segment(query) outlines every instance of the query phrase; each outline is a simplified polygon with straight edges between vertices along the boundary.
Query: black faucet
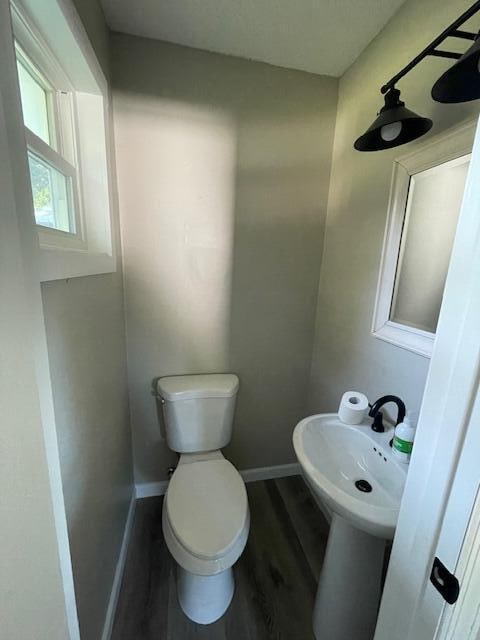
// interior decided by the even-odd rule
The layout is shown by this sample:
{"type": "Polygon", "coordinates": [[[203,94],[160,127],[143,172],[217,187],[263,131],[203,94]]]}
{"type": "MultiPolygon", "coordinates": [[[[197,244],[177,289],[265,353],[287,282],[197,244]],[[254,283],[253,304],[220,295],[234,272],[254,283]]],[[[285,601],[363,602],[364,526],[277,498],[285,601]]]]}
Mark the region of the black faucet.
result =
{"type": "Polygon", "coordinates": [[[397,425],[405,419],[406,409],[404,402],[399,397],[392,395],[386,395],[376,400],[370,409],[369,416],[373,418],[372,429],[377,432],[384,432],[385,430],[383,423],[383,415],[379,408],[388,403],[392,402],[396,404],[398,409],[397,419],[395,425],[397,425]]]}

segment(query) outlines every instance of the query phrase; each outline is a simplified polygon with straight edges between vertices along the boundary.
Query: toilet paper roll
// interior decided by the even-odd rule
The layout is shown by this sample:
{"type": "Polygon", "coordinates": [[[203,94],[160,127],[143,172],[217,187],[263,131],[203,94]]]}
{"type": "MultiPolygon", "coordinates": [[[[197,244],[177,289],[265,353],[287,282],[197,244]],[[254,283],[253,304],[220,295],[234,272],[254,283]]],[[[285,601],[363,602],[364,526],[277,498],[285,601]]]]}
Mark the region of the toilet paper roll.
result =
{"type": "Polygon", "coordinates": [[[348,391],[343,394],[340,404],[338,412],[339,419],[343,422],[347,424],[353,425],[361,423],[366,418],[369,407],[368,399],[364,394],[354,391],[348,391]]]}

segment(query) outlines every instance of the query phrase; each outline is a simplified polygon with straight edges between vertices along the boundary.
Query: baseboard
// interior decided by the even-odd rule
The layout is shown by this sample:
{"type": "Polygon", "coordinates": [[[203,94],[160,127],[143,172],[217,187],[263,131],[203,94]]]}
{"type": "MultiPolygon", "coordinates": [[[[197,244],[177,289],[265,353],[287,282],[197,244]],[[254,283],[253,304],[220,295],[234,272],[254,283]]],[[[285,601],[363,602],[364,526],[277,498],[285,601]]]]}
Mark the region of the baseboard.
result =
{"type": "Polygon", "coordinates": [[[239,472],[246,483],[251,482],[279,478],[301,474],[301,468],[299,463],[293,463],[289,464],[280,465],[248,469],[239,472]]]}
{"type": "Polygon", "coordinates": [[[110,640],[119,594],[126,561],[127,553],[134,519],[136,496],[135,491],[131,499],[125,525],[123,537],[115,571],[113,582],[107,609],[101,640],[110,640]]]}
{"type": "MultiPolygon", "coordinates": [[[[290,464],[279,465],[273,466],[248,469],[239,471],[242,477],[246,483],[255,481],[272,479],[301,474],[301,466],[297,463],[290,464]]],[[[137,499],[164,495],[168,485],[168,481],[158,481],[160,482],[142,483],[136,484],[136,497],[137,499]]]]}
{"type": "Polygon", "coordinates": [[[143,483],[137,483],[135,488],[136,492],[136,498],[138,499],[151,497],[164,495],[166,491],[168,485],[168,481],[163,481],[143,483]]]}

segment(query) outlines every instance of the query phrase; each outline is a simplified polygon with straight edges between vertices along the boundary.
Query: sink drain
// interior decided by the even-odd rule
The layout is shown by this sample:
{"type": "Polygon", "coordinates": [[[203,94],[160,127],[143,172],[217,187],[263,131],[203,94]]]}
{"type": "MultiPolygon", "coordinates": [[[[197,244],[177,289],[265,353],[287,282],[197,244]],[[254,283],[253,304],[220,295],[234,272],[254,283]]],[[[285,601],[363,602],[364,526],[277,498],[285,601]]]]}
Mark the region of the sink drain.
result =
{"type": "Polygon", "coordinates": [[[355,482],[355,485],[358,490],[362,492],[368,493],[372,491],[372,487],[370,483],[364,479],[360,479],[355,482]]]}

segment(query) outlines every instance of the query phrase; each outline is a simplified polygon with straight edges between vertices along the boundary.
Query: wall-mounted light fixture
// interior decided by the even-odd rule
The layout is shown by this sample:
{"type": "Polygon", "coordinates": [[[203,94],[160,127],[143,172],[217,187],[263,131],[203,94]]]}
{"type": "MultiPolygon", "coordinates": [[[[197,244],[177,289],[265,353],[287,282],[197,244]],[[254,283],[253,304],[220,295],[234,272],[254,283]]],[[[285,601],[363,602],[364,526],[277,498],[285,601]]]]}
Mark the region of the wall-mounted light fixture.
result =
{"type": "Polygon", "coordinates": [[[471,101],[480,98],[480,39],[477,34],[474,44],[459,59],[455,64],[451,67],[437,80],[432,89],[431,95],[435,101],[443,103],[455,103],[471,101]]]}
{"type": "Polygon", "coordinates": [[[398,146],[420,137],[429,131],[433,124],[430,119],[422,117],[407,109],[399,99],[400,93],[395,84],[428,56],[442,57],[458,61],[438,79],[432,90],[432,96],[435,101],[446,103],[455,103],[468,101],[480,98],[480,35],[458,29],[480,10],[480,0],[478,0],[381,88],[381,93],[385,95],[385,105],[380,111],[377,118],[364,134],[355,141],[354,148],[360,151],[376,151],[398,146]],[[463,54],[438,49],[437,47],[449,36],[474,41],[473,45],[463,54]]]}
{"type": "Polygon", "coordinates": [[[405,107],[400,98],[400,91],[395,88],[390,88],[385,95],[385,104],[380,111],[378,116],[366,132],[355,141],[354,148],[360,151],[375,151],[395,147],[420,137],[430,130],[433,124],[432,120],[420,116],[405,107]]]}

